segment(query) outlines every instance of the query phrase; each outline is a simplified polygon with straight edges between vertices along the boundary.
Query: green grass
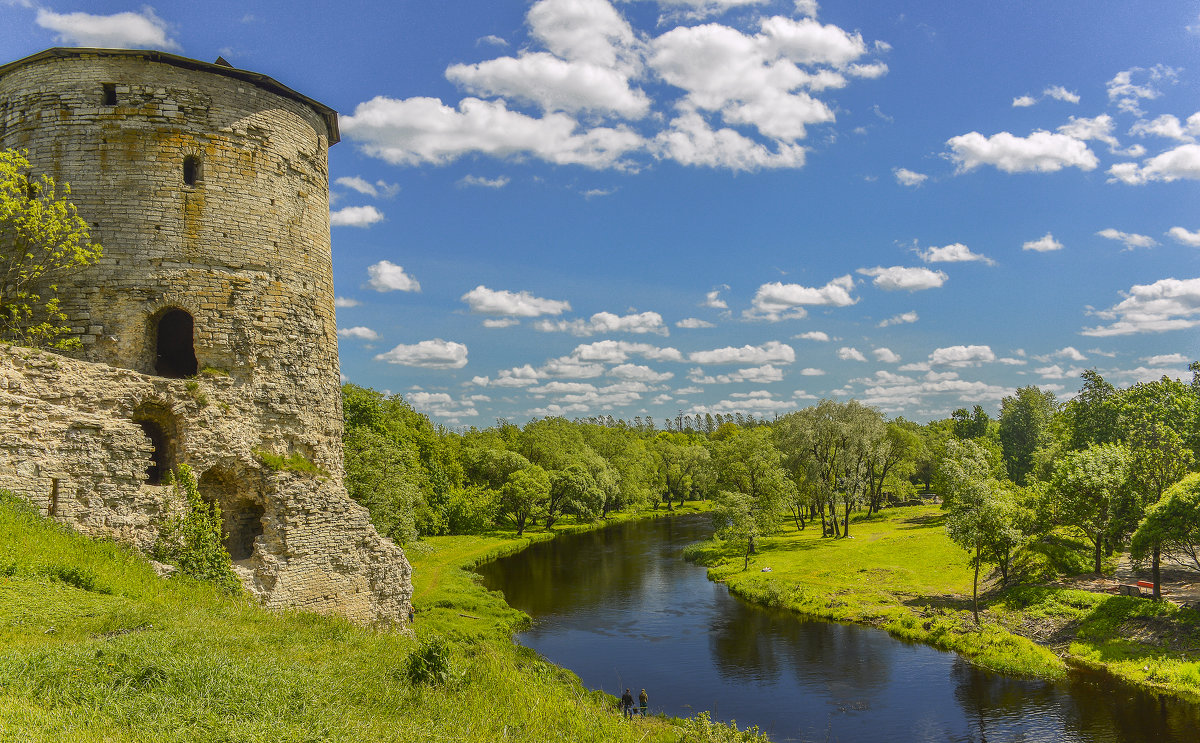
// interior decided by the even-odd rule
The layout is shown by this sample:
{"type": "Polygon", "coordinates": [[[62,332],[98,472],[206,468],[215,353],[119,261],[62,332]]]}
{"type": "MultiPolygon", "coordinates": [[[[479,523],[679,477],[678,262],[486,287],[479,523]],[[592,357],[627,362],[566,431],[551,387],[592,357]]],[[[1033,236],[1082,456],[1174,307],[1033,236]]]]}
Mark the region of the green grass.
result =
{"type": "Polygon", "coordinates": [[[677,721],[655,718],[627,722],[615,711],[613,698],[584,689],[572,674],[511,643],[510,632],[524,617],[478,585],[462,566],[526,542],[504,535],[433,540],[422,549],[411,549],[421,596],[414,634],[374,631],[331,617],[295,611],[271,612],[188,579],[160,580],[143,557],[112,542],[90,540],[38,517],[12,497],[0,495],[0,740],[93,742],[200,741],[659,741],[694,740],[677,721]],[[450,648],[449,681],[436,686],[411,681],[409,654],[440,636],[450,648]]]}
{"type": "MultiPolygon", "coordinates": [[[[731,591],[752,601],[826,619],[871,624],[904,639],[958,652],[982,667],[1001,672],[1055,678],[1064,675],[1070,663],[1103,669],[1123,679],[1186,698],[1200,697],[1200,612],[1148,600],[1083,591],[1045,583],[1050,579],[1091,570],[1086,543],[1066,533],[1055,533],[1019,554],[1012,587],[997,586],[995,577],[980,591],[981,625],[976,627],[971,612],[972,575],[966,553],[947,538],[942,512],[936,506],[893,508],[873,517],[851,521],[851,540],[821,538],[819,524],[800,531],[790,525],[779,535],[766,539],[746,571],[741,557],[718,542],[704,542],[685,550],[688,557],[708,566],[711,579],[727,582],[731,591]]],[[[1104,562],[1108,571],[1115,567],[1115,555],[1104,562]]]]}

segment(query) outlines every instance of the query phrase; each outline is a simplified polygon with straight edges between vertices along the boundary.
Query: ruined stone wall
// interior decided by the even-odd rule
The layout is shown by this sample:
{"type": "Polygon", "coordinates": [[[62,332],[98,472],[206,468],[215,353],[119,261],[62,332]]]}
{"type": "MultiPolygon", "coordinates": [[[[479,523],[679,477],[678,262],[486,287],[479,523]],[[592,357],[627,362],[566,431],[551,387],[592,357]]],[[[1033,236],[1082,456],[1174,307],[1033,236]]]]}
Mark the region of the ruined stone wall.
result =
{"type": "Polygon", "coordinates": [[[80,357],[151,374],[155,372],[155,323],[165,309],[182,308],[194,318],[194,352],[200,367],[213,367],[231,375],[256,402],[262,446],[284,455],[298,451],[337,476],[341,470],[341,406],[329,228],[327,153],[330,134],[326,120],[305,103],[226,75],[148,59],[135,53],[83,52],[20,63],[0,74],[0,146],[26,149],[35,175],[44,173],[71,185],[71,200],[105,249],[102,260],[59,287],[62,304],[85,347],[80,357]],[[191,186],[184,181],[184,161],[191,156],[198,165],[198,176],[191,186]]]}
{"type": "Polygon", "coordinates": [[[157,536],[156,521],[181,506],[170,486],[146,484],[154,447],[136,418],[147,416],[169,431],[173,442],[164,464],[189,464],[200,481],[202,495],[219,502],[228,520],[250,512],[255,516],[249,554],[234,562],[245,585],[268,607],[293,607],[343,614],[358,622],[397,623],[407,615],[411,597],[410,570],[401,550],[376,532],[365,509],[352,501],[335,478],[272,470],[264,466],[253,448],[254,405],[232,377],[203,375],[193,379],[169,379],[18,347],[0,347],[0,487],[25,496],[39,511],[93,536],[114,536],[148,550],[157,536]]]}

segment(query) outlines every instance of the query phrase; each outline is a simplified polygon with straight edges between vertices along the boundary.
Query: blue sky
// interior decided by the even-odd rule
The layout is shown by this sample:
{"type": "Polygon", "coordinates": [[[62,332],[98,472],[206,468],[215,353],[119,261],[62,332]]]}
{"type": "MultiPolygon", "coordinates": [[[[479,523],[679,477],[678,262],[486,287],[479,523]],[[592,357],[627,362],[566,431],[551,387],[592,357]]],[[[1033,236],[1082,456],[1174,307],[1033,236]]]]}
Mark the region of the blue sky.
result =
{"type": "Polygon", "coordinates": [[[402,394],[438,422],[457,427],[551,415],[624,417],[739,412],[769,417],[826,398],[855,399],[922,422],[979,403],[992,413],[1017,386],[1036,384],[1067,398],[1078,389],[1080,370],[1094,367],[1119,386],[1167,374],[1186,377],[1186,363],[1200,353],[1200,2],[870,2],[790,0],[540,0],[536,2],[227,2],[135,4],[0,0],[0,54],[6,62],[56,45],[151,47],[262,72],[340,111],[343,140],[330,150],[334,262],[343,376],[356,383],[402,394]]]}

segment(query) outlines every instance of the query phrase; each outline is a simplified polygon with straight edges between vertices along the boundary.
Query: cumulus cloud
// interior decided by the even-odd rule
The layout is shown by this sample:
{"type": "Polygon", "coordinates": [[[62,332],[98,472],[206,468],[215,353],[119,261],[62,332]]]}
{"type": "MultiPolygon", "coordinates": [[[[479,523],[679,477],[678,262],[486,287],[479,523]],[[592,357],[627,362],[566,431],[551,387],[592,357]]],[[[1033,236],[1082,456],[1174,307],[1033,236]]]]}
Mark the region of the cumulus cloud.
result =
{"type": "Polygon", "coordinates": [[[761,390],[745,393],[735,393],[730,395],[728,399],[720,401],[711,405],[701,405],[694,408],[696,413],[720,413],[767,414],[784,411],[796,407],[792,401],[776,399],[769,391],[761,390]]]}
{"type": "Polygon", "coordinates": [[[1172,353],[1145,357],[1141,360],[1152,366],[1175,365],[1185,365],[1190,363],[1191,359],[1181,353],[1172,353]]]}
{"type": "Polygon", "coordinates": [[[1181,122],[1176,116],[1169,114],[1162,115],[1153,120],[1140,120],[1131,127],[1130,133],[1143,137],[1148,136],[1154,136],[1171,139],[1183,142],[1193,142],[1200,133],[1200,112],[1189,117],[1185,122],[1181,122]]]}
{"type": "Polygon", "coordinates": [[[459,180],[459,185],[466,187],[479,187],[495,189],[502,189],[510,183],[510,178],[506,176],[501,176],[491,179],[480,176],[468,175],[459,180]]]}
{"type": "Polygon", "coordinates": [[[536,297],[527,291],[515,292],[504,290],[492,290],[482,284],[461,296],[460,300],[467,303],[472,313],[497,316],[524,317],[537,317],[547,315],[559,315],[570,309],[570,304],[565,301],[547,299],[536,297]]]}
{"type": "Polygon", "coordinates": [[[1111,177],[1108,182],[1118,181],[1132,185],[1138,185],[1153,181],[1170,182],[1183,179],[1200,179],[1200,144],[1184,144],[1143,161],[1141,166],[1134,162],[1116,163],[1107,171],[1111,177]]]}
{"type": "Polygon", "coordinates": [[[818,368],[808,367],[801,370],[800,373],[803,376],[821,376],[827,373],[823,370],[818,368]]]}
{"type": "Polygon", "coordinates": [[[402,267],[387,260],[383,260],[366,268],[369,276],[368,286],[379,292],[396,291],[420,291],[420,284],[416,279],[408,275],[402,267]]]}
{"type": "Polygon", "coordinates": [[[351,298],[341,297],[335,297],[335,301],[334,303],[336,308],[350,308],[359,306],[361,303],[357,300],[351,298]]]}
{"type": "Polygon", "coordinates": [[[900,361],[901,357],[891,350],[885,347],[873,349],[873,354],[878,361],[885,363],[896,363],[900,361]]]}
{"type": "Polygon", "coordinates": [[[727,309],[728,305],[724,300],[720,298],[720,292],[729,289],[729,285],[723,285],[707,293],[705,301],[700,305],[702,306],[717,309],[727,309]]]}
{"type": "Polygon", "coordinates": [[[1040,252],[1049,252],[1063,249],[1063,244],[1054,238],[1052,234],[1049,232],[1041,238],[1035,240],[1024,242],[1022,246],[1022,250],[1040,252]]]}
{"type": "Polygon", "coordinates": [[[1076,104],[1080,102],[1080,96],[1076,93],[1068,90],[1064,87],[1059,85],[1049,87],[1044,90],[1043,95],[1057,100],[1076,104]]]}
{"type": "Polygon", "coordinates": [[[419,390],[406,393],[404,398],[416,409],[430,416],[443,419],[449,424],[456,424],[465,418],[469,418],[478,415],[478,411],[470,400],[462,401],[453,399],[449,394],[442,392],[428,392],[419,390]]]}
{"type": "Polygon", "coordinates": [[[837,356],[840,360],[851,360],[861,362],[866,362],[867,360],[865,356],[858,349],[851,347],[843,347],[838,349],[837,356]]]}
{"type": "Polygon", "coordinates": [[[652,361],[671,361],[682,362],[685,358],[680,351],[671,347],[659,347],[651,344],[626,341],[605,340],[577,346],[571,353],[571,357],[580,361],[610,363],[616,364],[623,363],[632,356],[639,356],[652,361]]]}
{"type": "Polygon", "coordinates": [[[1075,167],[1088,171],[1095,169],[1100,162],[1084,141],[1068,135],[1039,130],[1026,137],[1019,137],[1005,131],[988,137],[974,131],[951,138],[947,143],[951,150],[950,157],[956,163],[958,172],[964,173],[983,165],[991,165],[1008,173],[1027,172],[1054,172],[1066,167],[1075,167]]]}
{"type": "Polygon", "coordinates": [[[896,182],[902,185],[910,187],[920,186],[928,179],[928,175],[903,168],[894,168],[893,172],[896,182]]]}
{"type": "Polygon", "coordinates": [[[527,364],[522,366],[500,371],[494,379],[484,376],[473,377],[473,383],[479,386],[487,386],[507,388],[518,388],[536,385],[541,378],[539,372],[527,364]]]}
{"type": "Polygon", "coordinates": [[[763,384],[781,381],[783,377],[782,371],[776,367],[771,365],[742,369],[726,374],[711,376],[706,376],[700,368],[692,369],[689,373],[689,380],[698,384],[713,384],[750,383],[763,384]]]}
{"type": "Polygon", "coordinates": [[[389,351],[375,356],[375,360],[401,365],[437,369],[457,369],[467,365],[468,346],[460,343],[436,338],[409,345],[401,344],[389,351]]]}
{"type": "Polygon", "coordinates": [[[340,328],[336,331],[338,336],[344,338],[352,338],[370,341],[378,340],[379,336],[377,332],[370,328],[363,326],[356,326],[347,328],[340,328]]]}
{"type": "Polygon", "coordinates": [[[929,357],[931,364],[937,366],[966,367],[994,361],[997,357],[988,345],[958,345],[949,347],[937,348],[929,357]]]}
{"type": "Polygon", "coordinates": [[[56,41],[68,46],[129,49],[154,49],[181,50],[179,44],[168,36],[167,23],[157,16],[150,7],[144,7],[140,13],[124,12],[108,15],[95,15],[83,12],[57,13],[44,8],[38,9],[35,21],[39,27],[56,32],[56,41]]]}
{"type": "Polygon", "coordinates": [[[873,283],[878,288],[889,291],[905,290],[910,292],[941,287],[949,276],[940,270],[936,271],[920,267],[909,267],[895,266],[884,268],[879,266],[872,268],[858,268],[858,273],[874,278],[873,283]]]}
{"type": "Polygon", "coordinates": [[[982,262],[988,265],[995,265],[995,261],[983,255],[972,252],[966,244],[954,243],[943,247],[931,247],[923,251],[918,252],[919,257],[926,262],[982,262]]]}
{"type": "Polygon", "coordinates": [[[545,332],[568,332],[577,336],[589,336],[600,333],[625,332],[638,334],[651,333],[667,336],[669,331],[660,314],[655,312],[632,313],[623,317],[610,312],[600,312],[593,315],[587,320],[578,319],[553,321],[544,319],[535,324],[536,329],[545,332]]]}
{"type": "Polygon", "coordinates": [[[1110,325],[1084,329],[1081,333],[1088,336],[1108,336],[1158,332],[1190,328],[1200,325],[1200,278],[1183,280],[1166,278],[1147,285],[1135,285],[1127,292],[1122,292],[1126,298],[1109,309],[1090,313],[1104,320],[1111,320],[1110,325]]]}
{"type": "Polygon", "coordinates": [[[918,321],[920,315],[915,311],[904,312],[881,321],[877,326],[881,328],[901,324],[910,324],[918,321]]]}
{"type": "Polygon", "coordinates": [[[740,347],[727,347],[706,351],[693,352],[687,357],[690,362],[701,364],[731,364],[760,365],[780,363],[791,364],[795,359],[795,352],[791,347],[778,341],[769,341],[759,346],[747,345],[740,347]]]}
{"type": "Polygon", "coordinates": [[[1117,106],[1118,110],[1140,116],[1144,113],[1140,107],[1141,101],[1157,99],[1162,93],[1158,86],[1162,83],[1175,83],[1179,70],[1160,64],[1150,68],[1135,67],[1118,73],[1106,84],[1107,92],[1110,102],[1117,106]],[[1134,82],[1136,78],[1146,82],[1134,82]]]}
{"type": "Polygon", "coordinates": [[[1083,141],[1099,141],[1108,145],[1111,151],[1116,151],[1120,145],[1114,134],[1115,122],[1112,117],[1107,114],[1103,114],[1093,118],[1077,118],[1071,115],[1067,124],[1058,127],[1057,131],[1061,134],[1083,141]]]}
{"type": "Polygon", "coordinates": [[[1096,233],[1097,235],[1107,239],[1122,242],[1127,249],[1152,247],[1158,245],[1157,241],[1148,236],[1135,233],[1128,233],[1117,230],[1113,228],[1107,228],[1096,233]]]}
{"type": "Polygon", "coordinates": [[[1014,98],[1012,102],[1012,107],[1032,107],[1037,103],[1037,99],[1029,95],[1022,95],[1014,98]]]}
{"type": "Polygon", "coordinates": [[[804,306],[827,306],[842,307],[854,304],[859,300],[851,295],[854,285],[854,279],[848,274],[832,280],[822,287],[808,287],[798,284],[787,284],[776,282],[761,285],[757,291],[752,303],[752,308],[743,313],[748,317],[774,320],[803,317],[805,313],[804,306]]]}
{"type": "Polygon", "coordinates": [[[482,322],[483,327],[491,329],[501,329],[515,326],[520,324],[520,319],[513,317],[487,317],[482,322]]]}
{"type": "Polygon", "coordinates": [[[364,206],[349,206],[330,213],[330,226],[368,227],[383,220],[384,216],[378,209],[370,205],[364,206]]]}
{"type": "Polygon", "coordinates": [[[675,323],[676,327],[688,329],[713,328],[716,324],[697,318],[688,317],[680,320],[675,323]]]}
{"type": "Polygon", "coordinates": [[[1182,227],[1177,226],[1171,228],[1167,234],[1181,244],[1193,247],[1200,247],[1200,229],[1195,232],[1190,232],[1186,229],[1182,227]]]}
{"type": "Polygon", "coordinates": [[[361,194],[373,197],[391,197],[400,191],[399,185],[378,180],[373,183],[359,176],[350,177],[340,177],[335,180],[335,184],[355,191],[361,194]]]}
{"type": "Polygon", "coordinates": [[[773,149],[728,127],[715,129],[696,111],[688,111],[672,120],[669,127],[656,136],[653,150],[658,158],[674,160],[684,165],[726,169],[747,172],[766,169],[803,167],[805,160],[805,148],[800,145],[779,141],[773,149]]]}
{"type": "Polygon", "coordinates": [[[793,337],[799,339],[810,340],[820,342],[830,342],[830,336],[826,333],[822,331],[809,331],[793,337]]]}
{"type": "Polygon", "coordinates": [[[672,378],[674,374],[670,372],[657,372],[648,366],[631,364],[621,364],[609,370],[609,375],[620,379],[643,382],[650,384],[664,382],[672,378]]]}

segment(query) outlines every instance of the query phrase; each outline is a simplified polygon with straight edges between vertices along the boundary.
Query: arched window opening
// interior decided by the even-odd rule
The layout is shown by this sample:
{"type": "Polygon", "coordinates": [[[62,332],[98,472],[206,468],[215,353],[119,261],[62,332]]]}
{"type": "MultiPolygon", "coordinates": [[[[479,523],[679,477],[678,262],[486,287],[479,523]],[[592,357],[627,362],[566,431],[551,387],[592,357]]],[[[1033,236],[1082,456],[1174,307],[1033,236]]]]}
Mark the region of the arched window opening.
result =
{"type": "Polygon", "coordinates": [[[170,470],[171,464],[169,453],[169,439],[161,426],[156,421],[143,418],[135,421],[141,428],[151,443],[152,448],[150,464],[146,471],[146,484],[153,485],[160,485],[166,473],[170,470]]]}
{"type": "Polygon", "coordinates": [[[193,339],[194,325],[192,316],[184,310],[172,309],[162,315],[156,323],[156,355],[155,370],[161,376],[171,378],[181,378],[195,375],[198,370],[198,363],[195,355],[193,339]]]}
{"type": "Polygon", "coordinates": [[[221,510],[223,543],[234,562],[249,559],[253,554],[255,539],[263,533],[263,506],[239,494],[234,478],[228,473],[213,467],[202,474],[197,484],[202,497],[206,502],[219,504],[221,510]]]}
{"type": "Polygon", "coordinates": [[[183,180],[186,185],[193,186],[202,179],[202,164],[200,158],[194,155],[189,155],[184,158],[183,165],[183,180]]]}

